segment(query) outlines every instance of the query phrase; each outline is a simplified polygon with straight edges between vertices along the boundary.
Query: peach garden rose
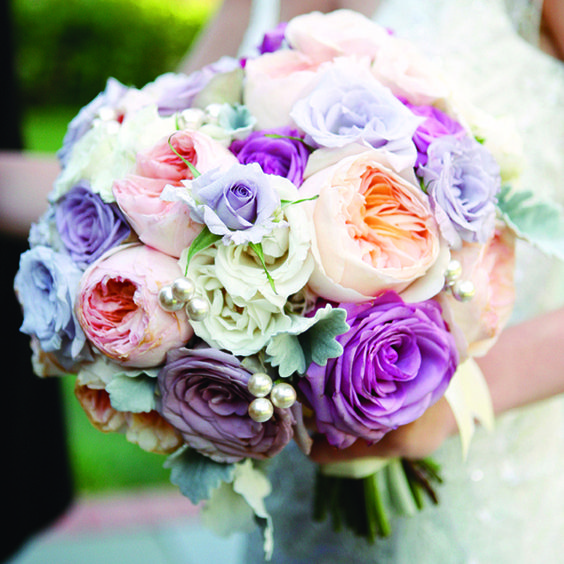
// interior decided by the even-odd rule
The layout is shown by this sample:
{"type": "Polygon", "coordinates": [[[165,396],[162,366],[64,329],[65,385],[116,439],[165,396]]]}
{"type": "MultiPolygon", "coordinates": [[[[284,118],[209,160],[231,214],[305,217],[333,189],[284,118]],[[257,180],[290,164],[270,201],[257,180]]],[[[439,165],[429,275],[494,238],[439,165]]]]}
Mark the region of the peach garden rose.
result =
{"type": "MultiPolygon", "coordinates": [[[[337,301],[359,302],[387,290],[401,291],[430,271],[440,255],[441,245],[438,229],[426,196],[421,190],[383,165],[380,153],[375,149],[347,157],[311,175],[304,183],[299,193],[305,197],[317,195],[317,199],[307,205],[314,231],[313,251],[316,266],[309,284],[320,297],[337,301]]],[[[443,282],[441,277],[435,283],[430,285],[428,297],[432,297],[443,282]]]]}

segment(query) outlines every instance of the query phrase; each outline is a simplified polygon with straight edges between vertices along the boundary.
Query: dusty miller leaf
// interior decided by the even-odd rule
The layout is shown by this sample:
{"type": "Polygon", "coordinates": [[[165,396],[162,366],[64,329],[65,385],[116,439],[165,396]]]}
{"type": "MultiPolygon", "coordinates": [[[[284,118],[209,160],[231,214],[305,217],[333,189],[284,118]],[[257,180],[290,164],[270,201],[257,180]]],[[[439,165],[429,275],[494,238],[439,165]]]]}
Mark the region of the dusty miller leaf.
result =
{"type": "Polygon", "coordinates": [[[511,229],[520,237],[524,239],[546,254],[564,260],[564,213],[561,207],[555,203],[535,199],[532,192],[527,191],[511,193],[510,187],[503,187],[498,199],[498,206],[503,218],[511,229]]]}
{"type": "Polygon", "coordinates": [[[115,410],[136,413],[149,412],[155,409],[155,397],[154,393],[155,385],[155,379],[147,376],[141,375],[134,377],[128,376],[124,374],[116,374],[105,388],[109,395],[111,405],[115,410]]]}
{"type": "Polygon", "coordinates": [[[182,494],[194,504],[209,499],[213,490],[220,486],[222,482],[231,482],[234,476],[235,464],[218,463],[190,448],[186,447],[171,455],[165,462],[164,467],[171,470],[170,481],[179,488],[182,494]]]}

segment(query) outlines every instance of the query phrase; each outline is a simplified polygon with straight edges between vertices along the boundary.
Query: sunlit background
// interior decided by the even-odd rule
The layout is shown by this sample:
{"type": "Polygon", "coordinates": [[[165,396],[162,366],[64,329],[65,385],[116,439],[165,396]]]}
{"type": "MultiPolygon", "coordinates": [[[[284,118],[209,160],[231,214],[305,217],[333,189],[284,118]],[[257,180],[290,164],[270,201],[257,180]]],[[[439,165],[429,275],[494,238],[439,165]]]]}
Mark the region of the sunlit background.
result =
{"type": "MultiPolygon", "coordinates": [[[[13,0],[15,54],[23,116],[23,130],[25,150],[54,154],[61,145],[67,125],[78,110],[104,89],[108,77],[113,76],[125,84],[140,87],[164,72],[174,70],[185,55],[202,27],[218,6],[218,0],[13,0]]],[[[128,443],[123,435],[102,433],[92,427],[74,396],[74,376],[67,376],[62,381],[70,455],[77,493],[93,493],[117,489],[169,483],[169,471],[163,469],[164,456],[144,452],[136,445],[128,443]]]]}

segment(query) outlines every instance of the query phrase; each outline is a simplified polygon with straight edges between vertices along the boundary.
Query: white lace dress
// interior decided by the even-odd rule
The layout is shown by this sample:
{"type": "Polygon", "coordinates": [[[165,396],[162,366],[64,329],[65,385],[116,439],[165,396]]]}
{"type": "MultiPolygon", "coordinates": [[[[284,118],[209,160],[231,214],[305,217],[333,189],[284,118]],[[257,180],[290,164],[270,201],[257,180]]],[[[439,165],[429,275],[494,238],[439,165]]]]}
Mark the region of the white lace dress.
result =
{"type": "MultiPolygon", "coordinates": [[[[320,525],[310,522],[314,468],[297,449],[288,448],[272,467],[274,493],[267,501],[276,527],[274,563],[294,563],[463,564],[527,564],[534,563],[556,564],[564,561],[564,400],[560,397],[501,416],[492,435],[480,429],[473,440],[467,461],[463,463],[458,438],[449,439],[434,456],[442,466],[445,483],[439,488],[440,505],[427,508],[414,518],[400,518],[393,522],[393,536],[371,546],[348,533],[333,534],[329,524],[320,525]]],[[[523,136],[526,159],[523,186],[564,203],[564,65],[537,50],[531,43],[537,37],[540,3],[533,0],[385,0],[376,16],[377,21],[420,44],[433,57],[438,58],[467,90],[468,96],[490,113],[513,115],[523,136]],[[515,33],[515,28],[529,43],[515,33]]],[[[519,247],[517,280],[519,296],[514,322],[564,304],[564,268],[523,245],[519,247]]],[[[262,549],[258,534],[249,544],[246,562],[263,562],[262,549]]],[[[270,0],[272,9],[276,9],[277,0],[270,0]]]]}

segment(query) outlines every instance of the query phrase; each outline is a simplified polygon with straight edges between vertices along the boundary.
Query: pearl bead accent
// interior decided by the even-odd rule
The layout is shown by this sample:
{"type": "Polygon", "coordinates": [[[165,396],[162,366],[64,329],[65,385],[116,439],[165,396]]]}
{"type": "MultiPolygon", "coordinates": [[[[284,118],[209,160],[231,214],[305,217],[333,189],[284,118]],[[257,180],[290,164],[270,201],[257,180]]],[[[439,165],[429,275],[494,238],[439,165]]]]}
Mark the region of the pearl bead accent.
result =
{"type": "Polygon", "coordinates": [[[179,278],[173,281],[172,288],[172,292],[175,298],[180,301],[185,302],[191,299],[194,295],[195,291],[195,287],[194,283],[190,280],[186,278],[179,278]]]}
{"type": "Polygon", "coordinates": [[[459,301],[464,302],[470,301],[474,297],[475,291],[475,286],[471,281],[467,280],[463,280],[455,283],[453,287],[453,294],[455,298],[459,301]]]}
{"type": "Polygon", "coordinates": [[[201,321],[208,315],[209,311],[209,307],[208,302],[204,299],[199,297],[195,297],[190,299],[186,305],[186,312],[191,320],[196,321],[201,321]]]}
{"type": "Polygon", "coordinates": [[[462,274],[462,264],[457,259],[452,259],[449,263],[446,270],[444,275],[445,277],[445,283],[447,286],[451,286],[459,279],[462,274]]]}
{"type": "Polygon", "coordinates": [[[159,303],[162,308],[163,309],[168,312],[174,312],[180,310],[184,306],[183,302],[178,300],[173,294],[171,286],[165,286],[160,289],[158,296],[159,303]]]}
{"type": "Polygon", "coordinates": [[[268,399],[263,397],[259,397],[252,401],[249,406],[248,409],[249,416],[255,421],[261,423],[268,421],[273,415],[274,409],[272,402],[268,399]]]}
{"type": "Polygon", "coordinates": [[[272,402],[276,407],[281,408],[289,408],[296,402],[297,396],[295,389],[291,385],[287,383],[277,383],[273,388],[270,397],[272,402]]]}
{"type": "Polygon", "coordinates": [[[249,380],[247,386],[250,393],[257,397],[265,397],[271,392],[273,384],[272,380],[268,374],[261,372],[257,372],[252,375],[249,380]]]}

